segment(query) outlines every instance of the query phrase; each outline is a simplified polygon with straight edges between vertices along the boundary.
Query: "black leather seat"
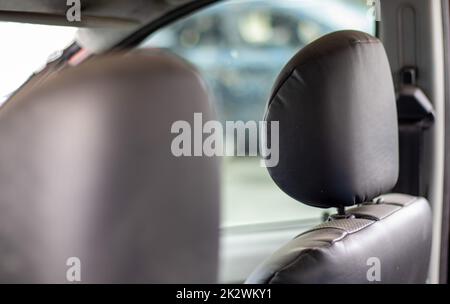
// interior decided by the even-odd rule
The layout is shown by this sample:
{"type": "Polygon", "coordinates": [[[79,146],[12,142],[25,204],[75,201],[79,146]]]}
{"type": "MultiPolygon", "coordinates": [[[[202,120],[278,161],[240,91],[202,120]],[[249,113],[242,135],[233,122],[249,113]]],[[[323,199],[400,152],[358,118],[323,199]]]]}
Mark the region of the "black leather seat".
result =
{"type": "MultiPolygon", "coordinates": [[[[367,34],[354,31],[341,31],[326,36],[314,42],[296,54],[283,70],[276,82],[266,113],[267,122],[279,121],[280,162],[278,166],[268,168],[272,178],[282,190],[302,203],[321,208],[337,207],[340,212],[324,223],[300,235],[273,254],[247,279],[248,283],[425,283],[427,276],[431,246],[431,212],[427,199],[400,194],[387,194],[395,185],[398,175],[398,129],[394,89],[388,60],[381,42],[367,34]]],[[[271,133],[266,136],[271,141],[271,133]]]]}
{"type": "Polygon", "coordinates": [[[61,72],[38,88],[21,91],[0,110],[0,282],[13,283],[66,283],[66,273],[70,267],[66,263],[70,257],[80,258],[81,266],[81,283],[209,283],[216,281],[217,273],[219,213],[219,168],[217,159],[202,157],[175,157],[171,152],[171,142],[175,135],[171,133],[171,125],[178,120],[193,122],[193,113],[202,113],[206,120],[214,119],[204,84],[194,69],[179,59],[150,50],[140,53],[111,55],[90,60],[82,65],[61,72]]]}

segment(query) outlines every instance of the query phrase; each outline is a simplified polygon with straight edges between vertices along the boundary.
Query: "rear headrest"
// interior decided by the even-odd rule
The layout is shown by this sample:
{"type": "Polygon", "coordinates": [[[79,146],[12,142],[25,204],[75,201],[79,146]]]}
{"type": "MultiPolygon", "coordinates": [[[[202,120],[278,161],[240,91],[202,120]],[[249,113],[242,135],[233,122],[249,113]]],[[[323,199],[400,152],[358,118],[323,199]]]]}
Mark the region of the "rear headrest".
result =
{"type": "Polygon", "coordinates": [[[219,167],[217,158],[174,156],[170,148],[175,135],[170,132],[175,121],[186,121],[193,125],[194,113],[202,113],[206,121],[214,119],[206,88],[195,69],[176,57],[149,50],[140,53],[99,56],[76,67],[66,69],[40,87],[30,90],[22,90],[0,109],[0,242],[0,282],[64,283],[73,277],[76,265],[81,266],[81,283],[206,283],[215,281],[217,272],[219,221],[219,167]]]}
{"type": "MultiPolygon", "coordinates": [[[[322,208],[349,206],[367,201],[392,189],[397,181],[398,173],[398,130],[394,88],[389,63],[382,43],[377,39],[365,33],[354,31],[340,31],[322,37],[298,52],[283,69],[275,84],[266,114],[266,121],[279,121],[279,147],[280,157],[278,166],[268,169],[273,179],[282,190],[292,197],[306,204],[322,208]]],[[[269,133],[266,137],[271,140],[269,133]]]]}

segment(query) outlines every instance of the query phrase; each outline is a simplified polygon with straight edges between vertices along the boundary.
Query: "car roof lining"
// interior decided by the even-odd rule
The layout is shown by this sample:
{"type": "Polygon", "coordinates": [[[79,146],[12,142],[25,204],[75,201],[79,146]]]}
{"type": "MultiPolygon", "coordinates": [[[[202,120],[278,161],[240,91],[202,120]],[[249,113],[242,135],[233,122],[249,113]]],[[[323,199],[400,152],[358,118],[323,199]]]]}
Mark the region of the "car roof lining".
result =
{"type": "MultiPolygon", "coordinates": [[[[145,23],[167,10],[192,1],[193,0],[153,0],[149,1],[143,0],[80,0],[82,17],[87,16],[90,18],[107,18],[113,20],[132,20],[139,23],[145,23]]],[[[65,17],[68,6],[65,1],[57,0],[36,0],[32,1],[26,0],[0,0],[0,20],[14,16],[16,22],[29,23],[28,17],[28,13],[32,13],[42,17],[41,21],[43,25],[56,19],[60,20],[60,25],[77,26],[77,24],[68,22],[65,17]]]]}
{"type": "Polygon", "coordinates": [[[137,31],[138,33],[147,32],[147,35],[152,32],[147,25],[153,24],[160,19],[165,19],[165,15],[182,8],[191,5],[195,8],[207,3],[216,2],[212,0],[129,0],[81,0],[81,22],[69,22],[66,17],[67,6],[66,1],[56,0],[0,0],[0,21],[54,25],[80,27],[75,39],[80,46],[92,53],[100,53],[109,49],[137,31]]]}
{"type": "Polygon", "coordinates": [[[27,12],[5,11],[0,11],[0,21],[15,22],[23,23],[26,19],[26,23],[51,25],[70,26],[96,28],[100,27],[103,28],[122,28],[127,27],[138,26],[142,23],[134,19],[102,16],[95,16],[83,15],[81,22],[69,23],[64,15],[59,15],[37,12],[27,12]]]}

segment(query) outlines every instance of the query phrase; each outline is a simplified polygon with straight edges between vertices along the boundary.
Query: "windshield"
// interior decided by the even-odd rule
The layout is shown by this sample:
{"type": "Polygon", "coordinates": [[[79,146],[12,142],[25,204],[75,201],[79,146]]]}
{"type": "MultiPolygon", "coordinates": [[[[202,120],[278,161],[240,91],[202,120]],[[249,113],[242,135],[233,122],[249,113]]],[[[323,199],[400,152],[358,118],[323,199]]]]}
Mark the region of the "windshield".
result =
{"type": "Polygon", "coordinates": [[[0,105],[7,99],[9,95],[22,85],[29,77],[33,73],[44,67],[49,58],[54,58],[58,55],[58,51],[62,50],[72,42],[77,29],[72,27],[53,26],[5,22],[0,22],[0,37],[2,37],[2,46],[0,50],[0,84],[0,105]]]}

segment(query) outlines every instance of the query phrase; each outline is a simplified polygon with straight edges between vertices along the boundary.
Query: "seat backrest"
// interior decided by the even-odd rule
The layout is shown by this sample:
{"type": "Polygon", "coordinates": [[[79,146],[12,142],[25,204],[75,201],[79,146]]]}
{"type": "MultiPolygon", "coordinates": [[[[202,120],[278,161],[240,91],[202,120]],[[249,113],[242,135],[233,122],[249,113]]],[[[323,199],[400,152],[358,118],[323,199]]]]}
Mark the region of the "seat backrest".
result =
{"type": "MultiPolygon", "coordinates": [[[[248,278],[249,283],[425,283],[427,275],[431,246],[431,212],[428,202],[424,199],[401,194],[386,194],[394,187],[398,176],[398,130],[394,88],[388,60],[382,44],[379,40],[365,33],[354,31],[340,31],[322,37],[298,52],[282,71],[276,82],[266,113],[267,122],[279,121],[279,165],[267,168],[272,178],[282,190],[302,203],[321,208],[337,207],[340,214],[331,217],[328,221],[302,234],[275,253],[248,278]],[[357,204],[357,208],[344,209],[357,204]]],[[[268,142],[273,134],[267,133],[268,142]]]]}
{"type": "Polygon", "coordinates": [[[194,113],[202,113],[205,119],[213,119],[208,96],[203,82],[193,68],[179,59],[153,50],[139,53],[110,55],[96,58],[76,67],[66,69],[39,87],[28,91],[21,91],[0,110],[0,282],[63,283],[74,277],[70,266],[80,266],[81,283],[210,283],[216,280],[218,249],[219,194],[219,167],[217,159],[202,157],[174,157],[171,151],[172,138],[171,125],[177,121],[193,122],[194,113]]]}

